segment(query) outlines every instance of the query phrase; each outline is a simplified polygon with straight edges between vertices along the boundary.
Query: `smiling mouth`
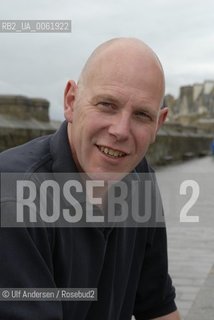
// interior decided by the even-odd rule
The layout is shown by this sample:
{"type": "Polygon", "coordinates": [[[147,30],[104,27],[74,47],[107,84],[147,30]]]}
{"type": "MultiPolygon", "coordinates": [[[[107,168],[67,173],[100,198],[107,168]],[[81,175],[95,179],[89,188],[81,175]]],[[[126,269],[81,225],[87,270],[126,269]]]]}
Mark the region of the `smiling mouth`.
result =
{"type": "Polygon", "coordinates": [[[105,146],[101,146],[97,145],[98,149],[103,153],[108,156],[112,157],[113,158],[118,158],[125,157],[127,154],[121,151],[109,148],[105,146]]]}

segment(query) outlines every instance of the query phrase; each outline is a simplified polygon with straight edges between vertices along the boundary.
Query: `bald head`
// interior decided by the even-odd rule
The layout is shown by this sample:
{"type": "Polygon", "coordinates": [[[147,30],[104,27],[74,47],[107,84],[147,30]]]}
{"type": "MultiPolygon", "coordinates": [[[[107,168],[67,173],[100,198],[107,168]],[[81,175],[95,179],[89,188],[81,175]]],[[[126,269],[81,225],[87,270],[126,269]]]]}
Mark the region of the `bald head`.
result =
{"type": "MultiPolygon", "coordinates": [[[[120,79],[125,81],[125,79],[130,80],[133,76],[134,78],[141,77],[148,77],[148,80],[152,80],[153,76],[156,81],[158,80],[158,86],[161,92],[162,96],[164,96],[165,86],[164,74],[162,66],[158,57],[150,47],[141,40],[134,38],[115,38],[103,43],[96,48],[88,59],[81,73],[78,84],[80,86],[87,85],[88,81],[92,81],[94,76],[97,75],[97,71],[102,70],[107,74],[109,70],[113,70],[120,79]]],[[[152,81],[149,81],[151,86],[152,81]]]]}

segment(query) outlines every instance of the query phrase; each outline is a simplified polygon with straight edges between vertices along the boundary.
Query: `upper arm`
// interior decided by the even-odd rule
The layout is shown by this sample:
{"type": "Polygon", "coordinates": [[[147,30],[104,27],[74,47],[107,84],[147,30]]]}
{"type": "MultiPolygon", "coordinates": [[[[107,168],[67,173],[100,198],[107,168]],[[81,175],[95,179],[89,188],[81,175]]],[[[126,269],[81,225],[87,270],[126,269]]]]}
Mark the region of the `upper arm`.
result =
{"type": "Polygon", "coordinates": [[[138,286],[136,297],[134,310],[134,314],[137,320],[145,319],[154,319],[168,314],[172,314],[176,311],[176,306],[174,301],[175,297],[175,291],[170,277],[168,273],[167,242],[166,244],[166,232],[165,228],[156,228],[156,230],[150,229],[150,233],[153,231],[151,242],[147,246],[146,253],[144,259],[138,286]]]}

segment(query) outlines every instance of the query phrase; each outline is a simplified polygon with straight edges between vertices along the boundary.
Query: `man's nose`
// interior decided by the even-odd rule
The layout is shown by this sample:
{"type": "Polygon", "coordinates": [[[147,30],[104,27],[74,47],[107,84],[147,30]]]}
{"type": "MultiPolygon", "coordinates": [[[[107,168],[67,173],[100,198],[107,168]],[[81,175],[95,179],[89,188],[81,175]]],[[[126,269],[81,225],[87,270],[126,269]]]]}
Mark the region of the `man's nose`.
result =
{"type": "Polygon", "coordinates": [[[130,116],[129,114],[124,112],[125,113],[120,113],[118,114],[113,118],[111,123],[109,127],[109,134],[115,136],[118,141],[120,141],[127,140],[129,136],[130,132],[130,116]]]}

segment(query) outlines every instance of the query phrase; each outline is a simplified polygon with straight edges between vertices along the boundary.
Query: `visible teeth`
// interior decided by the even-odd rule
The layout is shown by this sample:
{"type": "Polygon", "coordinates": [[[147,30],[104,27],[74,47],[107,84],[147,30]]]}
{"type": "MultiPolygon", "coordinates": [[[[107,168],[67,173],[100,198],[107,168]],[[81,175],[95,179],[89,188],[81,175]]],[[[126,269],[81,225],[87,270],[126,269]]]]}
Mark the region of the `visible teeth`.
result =
{"type": "Polygon", "coordinates": [[[113,150],[109,150],[109,154],[111,155],[115,155],[113,150]]]}
{"type": "Polygon", "coordinates": [[[102,146],[99,146],[99,148],[101,151],[102,152],[106,154],[110,155],[114,157],[121,157],[125,155],[125,153],[115,150],[102,146]]]}

